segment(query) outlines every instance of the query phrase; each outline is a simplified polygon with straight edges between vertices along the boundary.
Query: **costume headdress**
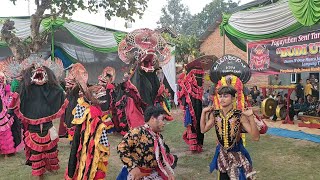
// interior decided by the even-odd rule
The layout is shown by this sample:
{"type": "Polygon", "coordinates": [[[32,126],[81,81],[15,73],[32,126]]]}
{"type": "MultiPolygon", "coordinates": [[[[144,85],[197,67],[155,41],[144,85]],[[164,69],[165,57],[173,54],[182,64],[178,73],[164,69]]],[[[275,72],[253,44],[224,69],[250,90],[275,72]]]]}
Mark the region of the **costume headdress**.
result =
{"type": "MultiPolygon", "coordinates": [[[[84,86],[86,86],[88,81],[88,73],[83,65],[79,63],[76,63],[71,65],[66,69],[67,71],[67,75],[65,79],[66,83],[66,87],[71,88],[75,87],[76,84],[84,86]]],[[[82,87],[85,88],[86,90],[86,87],[82,87]]]]}
{"type": "MultiPolygon", "coordinates": [[[[242,111],[246,108],[245,105],[245,100],[243,90],[243,84],[249,81],[251,77],[251,73],[248,64],[239,58],[235,56],[231,55],[225,55],[215,62],[212,67],[210,71],[210,78],[213,83],[217,83],[216,87],[216,91],[223,86],[230,86],[237,90],[236,96],[236,100],[234,103],[234,108],[242,111]]],[[[266,133],[267,129],[267,125],[256,115],[254,115],[255,121],[260,132],[260,134],[266,133]]],[[[216,109],[221,109],[218,93],[215,93],[213,100],[216,109]]]]}
{"type": "Polygon", "coordinates": [[[104,82],[105,84],[107,80],[106,79],[107,76],[111,76],[111,78],[110,83],[114,82],[116,74],[116,72],[114,68],[113,67],[109,67],[109,66],[105,68],[102,73],[98,78],[99,80],[104,82]]]}
{"type": "MultiPolygon", "coordinates": [[[[234,107],[239,110],[243,110],[244,108],[244,102],[245,104],[243,89],[243,84],[249,81],[251,77],[251,74],[250,69],[247,63],[238,57],[231,55],[225,55],[217,60],[213,65],[210,71],[210,78],[212,82],[217,84],[216,87],[216,91],[221,87],[224,86],[230,86],[237,90],[236,97],[236,102],[234,102],[234,107]]],[[[219,98],[217,93],[215,93],[214,98],[213,100],[215,105],[216,109],[220,109],[219,98]]]]}
{"type": "Polygon", "coordinates": [[[162,66],[169,62],[171,58],[171,51],[165,40],[160,33],[146,28],[144,29],[138,29],[128,33],[126,37],[121,41],[119,45],[118,52],[120,59],[127,64],[132,63],[132,64],[137,62],[140,63],[141,68],[147,72],[153,72],[158,66],[162,66]]]}
{"type": "Polygon", "coordinates": [[[28,58],[24,60],[20,63],[13,58],[9,59],[4,63],[5,73],[5,74],[11,78],[15,78],[21,75],[21,72],[33,66],[36,68],[38,67],[45,66],[51,70],[52,70],[58,80],[63,74],[64,70],[62,61],[60,59],[56,58],[55,61],[48,60],[44,60],[44,59],[34,54],[31,54],[28,58]]]}

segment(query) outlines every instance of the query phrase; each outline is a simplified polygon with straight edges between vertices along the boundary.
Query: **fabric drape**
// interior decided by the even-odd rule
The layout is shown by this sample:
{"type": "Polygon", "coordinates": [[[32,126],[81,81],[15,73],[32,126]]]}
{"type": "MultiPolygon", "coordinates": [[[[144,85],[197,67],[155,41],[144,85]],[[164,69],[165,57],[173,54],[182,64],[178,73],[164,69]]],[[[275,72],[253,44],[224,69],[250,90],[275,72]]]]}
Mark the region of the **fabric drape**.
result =
{"type": "Polygon", "coordinates": [[[289,0],[289,6],[294,16],[297,20],[298,21],[305,26],[311,26],[315,24],[319,21],[320,17],[320,0],[289,0]]]}

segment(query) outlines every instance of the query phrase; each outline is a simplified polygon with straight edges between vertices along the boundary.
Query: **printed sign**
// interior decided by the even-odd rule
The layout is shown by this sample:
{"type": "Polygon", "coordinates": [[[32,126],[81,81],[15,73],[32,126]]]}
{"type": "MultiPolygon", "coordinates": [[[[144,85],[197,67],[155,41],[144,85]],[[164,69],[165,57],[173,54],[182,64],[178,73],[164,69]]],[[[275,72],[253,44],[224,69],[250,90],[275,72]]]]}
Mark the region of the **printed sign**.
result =
{"type": "Polygon", "coordinates": [[[320,30],[315,31],[307,33],[296,36],[293,36],[276,39],[273,39],[247,43],[247,49],[249,66],[252,71],[257,71],[262,72],[273,71],[281,73],[291,73],[312,72],[316,72],[320,71],[320,30]]]}
{"type": "Polygon", "coordinates": [[[233,55],[225,55],[214,62],[212,67],[210,71],[210,77],[211,81],[215,83],[219,81],[221,77],[226,76],[232,74],[240,78],[243,83],[245,83],[249,81],[251,77],[251,74],[250,69],[248,65],[245,61],[238,57],[233,55]]]}

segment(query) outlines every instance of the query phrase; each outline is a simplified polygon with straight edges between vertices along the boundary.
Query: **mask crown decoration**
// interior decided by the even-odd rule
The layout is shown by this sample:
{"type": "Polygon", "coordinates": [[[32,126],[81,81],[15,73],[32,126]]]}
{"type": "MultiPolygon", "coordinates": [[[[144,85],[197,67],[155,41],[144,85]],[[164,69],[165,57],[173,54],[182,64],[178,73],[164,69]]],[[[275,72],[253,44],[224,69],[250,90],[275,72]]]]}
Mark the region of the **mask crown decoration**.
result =
{"type": "Polygon", "coordinates": [[[19,77],[22,76],[22,72],[27,69],[32,68],[32,73],[31,80],[35,83],[42,83],[47,81],[47,73],[44,67],[44,66],[52,70],[57,79],[61,79],[59,78],[63,76],[64,71],[63,64],[61,60],[55,57],[55,61],[51,61],[50,59],[46,60],[45,60],[36,54],[31,54],[28,58],[22,61],[21,63],[17,61],[12,57],[13,58],[8,58],[3,64],[2,68],[3,68],[5,73],[10,79],[14,79],[19,77]]]}
{"type": "Polygon", "coordinates": [[[126,37],[121,41],[119,45],[118,52],[120,59],[127,64],[133,63],[138,63],[141,69],[147,72],[152,72],[160,66],[161,67],[169,62],[171,58],[171,51],[165,40],[159,32],[155,31],[146,28],[144,29],[138,29],[128,33],[126,37]]]}

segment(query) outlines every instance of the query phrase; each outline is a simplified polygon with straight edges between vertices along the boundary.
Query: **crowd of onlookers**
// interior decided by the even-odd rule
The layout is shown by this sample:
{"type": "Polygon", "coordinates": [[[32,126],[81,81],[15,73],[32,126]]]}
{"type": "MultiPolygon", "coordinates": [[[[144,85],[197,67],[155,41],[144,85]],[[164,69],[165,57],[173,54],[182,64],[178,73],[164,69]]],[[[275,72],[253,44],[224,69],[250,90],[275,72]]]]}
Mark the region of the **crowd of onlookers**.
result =
{"type": "MultiPolygon", "coordinates": [[[[301,78],[296,85],[295,90],[294,96],[289,98],[290,102],[289,103],[289,109],[290,109],[289,113],[292,118],[299,113],[302,113],[306,115],[315,116],[320,116],[320,103],[318,99],[319,93],[319,83],[315,76],[311,75],[309,79],[306,79],[305,83],[307,84],[303,85],[303,81],[301,78]]],[[[257,86],[255,86],[250,90],[251,101],[253,105],[260,106],[262,101],[266,98],[271,98],[275,99],[278,105],[287,105],[287,98],[288,94],[283,90],[279,89],[277,90],[269,91],[267,97],[263,97],[259,91],[257,86]]],[[[275,75],[270,84],[273,85],[282,85],[278,75],[275,75]]]]}

